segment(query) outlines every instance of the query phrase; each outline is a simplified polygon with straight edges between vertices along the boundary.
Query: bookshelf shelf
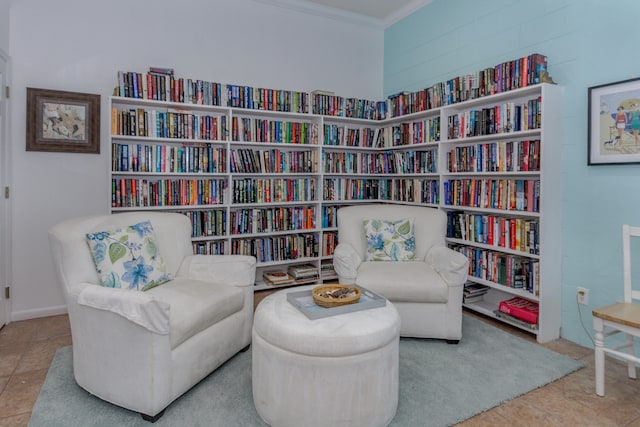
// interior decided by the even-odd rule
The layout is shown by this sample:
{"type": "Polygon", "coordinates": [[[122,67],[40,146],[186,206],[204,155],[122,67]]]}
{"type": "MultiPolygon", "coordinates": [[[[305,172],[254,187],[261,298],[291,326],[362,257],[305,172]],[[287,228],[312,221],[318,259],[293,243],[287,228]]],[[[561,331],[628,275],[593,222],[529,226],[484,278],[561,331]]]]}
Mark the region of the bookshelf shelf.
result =
{"type": "MultiPolygon", "coordinates": [[[[347,116],[335,109],[354,101],[342,97],[222,85],[213,105],[114,96],[109,99],[112,115],[111,156],[112,212],[136,210],[164,210],[184,213],[192,218],[195,253],[247,253],[259,258],[255,290],[297,285],[266,285],[262,273],[307,264],[318,270],[317,282],[336,279],[332,269],[332,252],[337,242],[336,211],[342,206],[373,203],[392,203],[427,206],[444,210],[453,219],[456,215],[507,224],[519,230],[520,241],[491,245],[483,238],[465,239],[451,231],[446,243],[457,250],[489,254],[496,259],[524,260],[535,266],[536,284],[532,292],[471,275],[469,281],[490,286],[483,300],[464,305],[468,308],[493,317],[500,301],[517,295],[539,303],[540,315],[537,330],[516,325],[536,334],[541,343],[559,337],[560,317],[560,273],[561,251],[554,236],[560,235],[561,179],[559,151],[552,146],[562,139],[562,88],[547,84],[533,85],[445,105],[440,101],[431,109],[372,120],[347,116]],[[130,197],[128,183],[156,183],[161,191],[168,182],[189,181],[192,186],[182,199],[140,206],[119,194],[113,188],[130,197]],[[301,228],[255,228],[261,215],[311,208],[307,224],[301,228]],[[491,204],[479,194],[479,203],[471,203],[461,196],[465,188],[496,188],[502,185],[516,193],[513,205],[511,198],[491,204]],[[514,120],[513,112],[528,111],[518,123],[482,128],[474,123],[484,114],[501,111],[500,118],[514,120]],[[205,181],[216,183],[216,203],[195,204],[194,196],[205,181]],[[143,171],[127,156],[147,150],[144,158],[150,166],[143,171]],[[302,252],[273,252],[273,245],[290,245],[296,238],[302,252]],[[528,232],[538,240],[535,254],[521,247],[528,232]],[[522,149],[535,146],[538,151],[530,150],[537,162],[527,159],[527,169],[523,169],[522,149]],[[500,155],[500,159],[475,164],[475,155],[500,155]],[[171,169],[178,161],[199,164],[194,171],[184,165],[179,169],[171,169]],[[247,99],[251,93],[266,97],[247,99]],[[216,155],[216,167],[208,165],[216,155]],[[505,163],[505,146],[510,164],[505,163]],[[535,207],[527,205],[534,197],[535,207]]],[[[389,97],[389,109],[398,107],[399,96],[389,97]]],[[[175,93],[165,99],[177,99],[175,93]]]]}

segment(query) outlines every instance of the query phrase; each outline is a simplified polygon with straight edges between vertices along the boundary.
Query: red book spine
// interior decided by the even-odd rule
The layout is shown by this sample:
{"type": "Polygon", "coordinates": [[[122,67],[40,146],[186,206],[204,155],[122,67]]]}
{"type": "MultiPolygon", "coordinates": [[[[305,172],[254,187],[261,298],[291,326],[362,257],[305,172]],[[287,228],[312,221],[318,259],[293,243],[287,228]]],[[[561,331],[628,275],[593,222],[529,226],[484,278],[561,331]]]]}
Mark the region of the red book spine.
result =
{"type": "Polygon", "coordinates": [[[499,307],[499,311],[517,318],[531,324],[537,324],[538,318],[538,307],[537,303],[518,297],[511,298],[513,299],[500,302],[499,307]]]}
{"type": "Polygon", "coordinates": [[[525,182],[527,189],[526,201],[526,205],[527,211],[533,212],[534,210],[534,205],[535,205],[534,201],[535,197],[534,192],[535,181],[533,180],[528,180],[525,182]]]}

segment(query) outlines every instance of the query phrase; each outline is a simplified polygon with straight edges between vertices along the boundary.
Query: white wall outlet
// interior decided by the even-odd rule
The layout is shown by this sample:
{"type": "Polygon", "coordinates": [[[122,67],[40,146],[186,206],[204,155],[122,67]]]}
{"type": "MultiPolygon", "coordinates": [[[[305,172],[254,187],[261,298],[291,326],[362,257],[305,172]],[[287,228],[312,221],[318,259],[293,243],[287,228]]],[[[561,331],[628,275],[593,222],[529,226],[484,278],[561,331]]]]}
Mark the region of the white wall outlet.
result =
{"type": "Polygon", "coordinates": [[[579,287],[577,289],[577,295],[578,303],[584,305],[588,305],[589,303],[589,290],[585,288],[579,287]]]}

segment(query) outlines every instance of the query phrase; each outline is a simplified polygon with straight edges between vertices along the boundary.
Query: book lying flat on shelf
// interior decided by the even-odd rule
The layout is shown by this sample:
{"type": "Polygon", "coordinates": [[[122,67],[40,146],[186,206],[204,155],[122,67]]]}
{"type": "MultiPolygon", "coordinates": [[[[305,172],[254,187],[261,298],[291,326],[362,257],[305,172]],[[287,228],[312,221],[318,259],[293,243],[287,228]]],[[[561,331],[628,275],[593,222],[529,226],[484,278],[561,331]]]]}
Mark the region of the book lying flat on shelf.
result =
{"type": "Polygon", "coordinates": [[[538,303],[519,297],[515,297],[508,300],[502,301],[499,304],[499,311],[531,324],[537,324],[538,320],[538,303]]]}
{"type": "Polygon", "coordinates": [[[463,303],[472,303],[484,300],[484,295],[488,292],[490,288],[488,286],[471,282],[467,282],[464,286],[463,295],[463,303]]]}
{"type": "Polygon", "coordinates": [[[280,285],[292,283],[294,282],[294,279],[285,272],[279,271],[271,271],[269,272],[264,272],[263,277],[264,281],[269,285],[280,285]]]}
{"type": "Polygon", "coordinates": [[[515,317],[502,312],[498,310],[495,310],[494,313],[498,318],[503,319],[504,319],[510,322],[518,325],[527,329],[534,330],[532,331],[538,330],[538,325],[536,324],[529,323],[515,317]]]}
{"type": "Polygon", "coordinates": [[[478,294],[480,295],[469,296],[463,295],[463,303],[467,304],[482,301],[484,300],[484,294],[478,294]]]}
{"type": "Polygon", "coordinates": [[[311,264],[300,265],[292,266],[288,267],[288,273],[295,279],[302,279],[314,277],[318,277],[318,267],[311,264]]]}
{"type": "Polygon", "coordinates": [[[355,285],[353,286],[360,289],[361,293],[360,300],[356,303],[327,308],[317,305],[314,300],[312,294],[312,290],[299,291],[287,293],[287,299],[290,303],[304,314],[308,319],[313,320],[329,317],[337,315],[360,311],[385,306],[387,302],[385,298],[362,287],[355,285]]]}

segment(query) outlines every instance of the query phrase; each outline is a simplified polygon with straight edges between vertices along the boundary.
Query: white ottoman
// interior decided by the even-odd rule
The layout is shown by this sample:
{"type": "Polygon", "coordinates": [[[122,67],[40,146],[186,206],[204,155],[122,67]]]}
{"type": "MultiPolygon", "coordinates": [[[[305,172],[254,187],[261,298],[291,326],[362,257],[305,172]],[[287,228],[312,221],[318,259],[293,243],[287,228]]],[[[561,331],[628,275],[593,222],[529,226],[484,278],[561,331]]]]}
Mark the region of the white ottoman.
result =
{"type": "Polygon", "coordinates": [[[314,285],[281,291],[266,297],[258,306],[255,313],[252,335],[252,382],[254,403],[258,413],[265,422],[273,427],[300,426],[310,427],[361,426],[366,427],[389,425],[396,412],[398,400],[399,341],[400,319],[396,309],[388,300],[385,307],[377,308],[315,320],[310,320],[286,300],[286,293],[312,289],[314,285]]]}

